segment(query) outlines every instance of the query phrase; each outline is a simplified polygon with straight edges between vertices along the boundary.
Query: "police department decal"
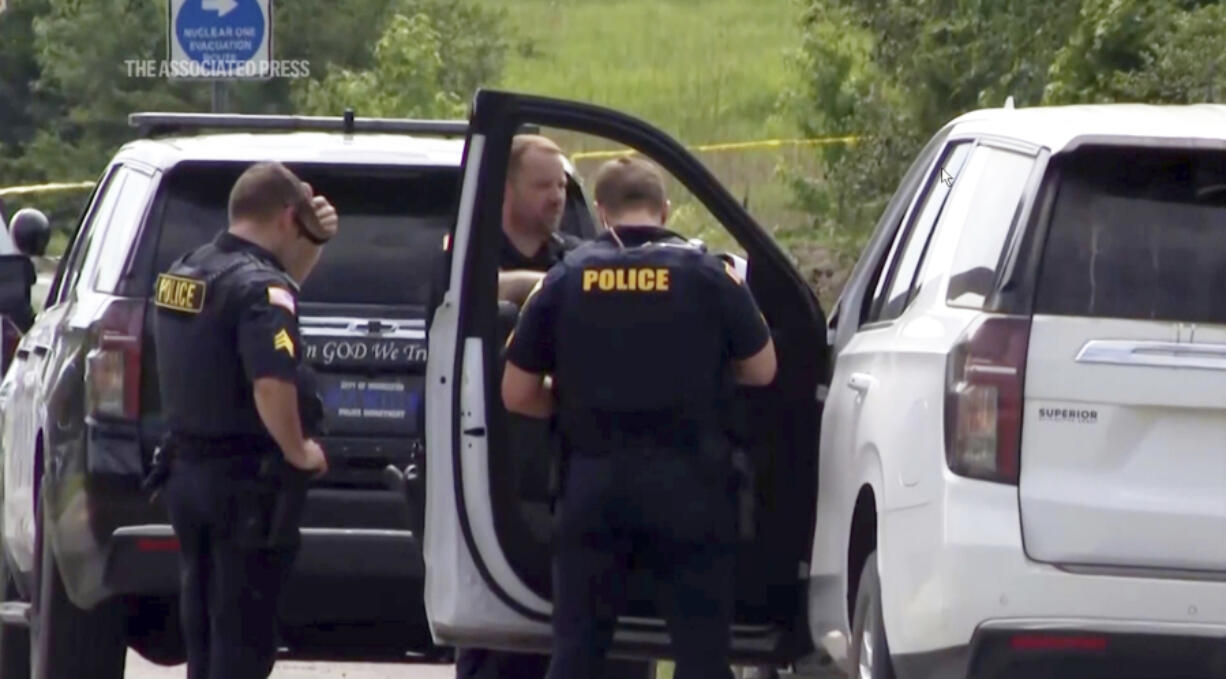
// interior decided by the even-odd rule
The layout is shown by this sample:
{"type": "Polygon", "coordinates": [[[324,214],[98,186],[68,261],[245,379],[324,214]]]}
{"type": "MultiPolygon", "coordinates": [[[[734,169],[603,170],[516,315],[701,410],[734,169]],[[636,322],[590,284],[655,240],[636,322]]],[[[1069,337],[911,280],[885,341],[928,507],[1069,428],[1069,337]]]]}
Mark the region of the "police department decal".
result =
{"type": "Polygon", "coordinates": [[[416,364],[425,362],[427,358],[427,347],[423,344],[391,341],[334,340],[326,341],[308,341],[305,348],[307,360],[327,365],[350,362],[372,362],[381,364],[398,363],[416,364]]]}
{"type": "Polygon", "coordinates": [[[1096,409],[1089,409],[1040,407],[1038,413],[1040,422],[1068,423],[1077,424],[1097,424],[1099,415],[1096,409]]]}

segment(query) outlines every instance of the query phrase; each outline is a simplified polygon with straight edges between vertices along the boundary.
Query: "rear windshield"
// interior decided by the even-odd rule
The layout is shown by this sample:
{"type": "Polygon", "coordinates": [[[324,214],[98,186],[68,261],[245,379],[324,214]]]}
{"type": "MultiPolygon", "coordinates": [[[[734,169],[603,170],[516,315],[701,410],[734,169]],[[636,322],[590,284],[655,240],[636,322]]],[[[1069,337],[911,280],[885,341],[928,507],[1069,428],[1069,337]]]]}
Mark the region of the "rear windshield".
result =
{"type": "Polygon", "coordinates": [[[1096,317],[1226,324],[1226,153],[1219,151],[1159,151],[1151,149],[1097,149],[1076,155],[1065,168],[1054,208],[1037,291],[1036,311],[1040,313],[1096,317]]]}
{"type": "MultiPolygon", "coordinates": [[[[340,231],[324,249],[323,255],[302,289],[301,301],[311,303],[402,305],[424,305],[428,301],[431,265],[453,220],[453,208],[459,172],[454,168],[397,168],[334,166],[292,166],[292,170],[335,205],[340,217],[340,231]]],[[[228,226],[227,205],[229,191],[246,164],[189,164],[174,169],[165,183],[166,203],[155,261],[155,271],[163,271],[182,253],[206,242],[228,226]]]]}

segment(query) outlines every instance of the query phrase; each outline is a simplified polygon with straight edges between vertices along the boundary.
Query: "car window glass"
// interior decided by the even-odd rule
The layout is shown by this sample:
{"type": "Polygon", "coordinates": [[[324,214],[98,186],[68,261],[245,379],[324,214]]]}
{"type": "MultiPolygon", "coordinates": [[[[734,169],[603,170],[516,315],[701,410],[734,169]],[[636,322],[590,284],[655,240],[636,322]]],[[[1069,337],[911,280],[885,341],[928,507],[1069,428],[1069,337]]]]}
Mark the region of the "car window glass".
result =
{"type": "MultiPolygon", "coordinates": [[[[340,219],[338,233],[325,247],[319,261],[301,289],[301,302],[312,303],[408,305],[424,305],[428,299],[434,258],[454,219],[453,203],[460,175],[455,167],[377,167],[332,165],[290,167],[320,195],[325,196],[336,208],[340,219]]],[[[153,270],[164,272],[174,259],[212,239],[228,225],[227,207],[229,191],[246,165],[227,163],[183,165],[167,175],[165,181],[166,209],[161,218],[161,232],[153,270]]]]}
{"type": "Polygon", "coordinates": [[[960,176],[971,146],[971,142],[961,142],[952,146],[943,156],[928,179],[923,189],[923,199],[900,230],[891,254],[879,279],[867,322],[879,322],[892,320],[900,315],[908,302],[916,274],[933,229],[949,194],[960,176]]]}
{"type": "Polygon", "coordinates": [[[982,145],[975,150],[967,170],[968,183],[955,190],[942,221],[948,220],[961,234],[951,270],[947,298],[951,306],[981,308],[994,285],[999,262],[1035,160],[1034,156],[982,145]]]}
{"type": "MultiPolygon", "coordinates": [[[[134,235],[148,206],[147,196],[152,177],[136,170],[125,168],[125,177],[121,193],[115,208],[102,233],[99,247],[94,248],[97,260],[92,288],[102,292],[114,292],[121,272],[130,251],[134,235]]],[[[88,271],[95,268],[94,262],[87,262],[84,268],[88,271]]]]}
{"type": "Polygon", "coordinates": [[[1226,168],[1221,151],[1184,149],[1095,149],[1080,150],[1063,168],[1042,260],[1035,304],[1036,313],[1086,317],[1210,324],[1226,324],[1226,239],[1226,168]]]}
{"type": "MultiPolygon", "coordinates": [[[[604,163],[617,158],[635,155],[630,149],[616,141],[595,135],[542,125],[539,133],[558,143],[573,167],[572,187],[568,192],[568,201],[559,227],[562,231],[573,232],[567,225],[577,217],[593,220],[593,225],[583,237],[590,238],[604,231],[594,207],[595,200],[594,191],[597,172],[604,163]],[[587,208],[575,189],[574,183],[580,185],[586,193],[587,208]]],[[[702,240],[710,249],[744,256],[743,250],[697,197],[666,171],[662,176],[670,206],[666,226],[687,238],[702,240]]],[[[717,154],[701,158],[711,172],[727,186],[734,187],[738,185],[727,176],[733,171],[735,163],[727,158],[717,158],[717,154]]]]}
{"type": "Polygon", "coordinates": [[[96,255],[91,256],[99,240],[96,236],[104,230],[119,200],[128,171],[120,166],[110,179],[95,209],[88,222],[82,226],[81,231],[72,249],[70,262],[65,272],[58,296],[59,301],[63,301],[75,288],[82,275],[86,270],[87,265],[92,265],[92,260],[96,260],[96,255]]]}

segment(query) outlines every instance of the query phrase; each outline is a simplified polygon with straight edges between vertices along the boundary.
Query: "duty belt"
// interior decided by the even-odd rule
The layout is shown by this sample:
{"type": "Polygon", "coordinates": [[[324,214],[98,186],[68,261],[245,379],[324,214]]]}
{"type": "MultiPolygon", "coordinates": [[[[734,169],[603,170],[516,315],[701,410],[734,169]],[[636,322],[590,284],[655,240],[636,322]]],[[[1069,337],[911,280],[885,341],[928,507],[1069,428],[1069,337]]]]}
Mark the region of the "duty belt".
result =
{"type": "Polygon", "coordinates": [[[204,461],[233,458],[255,457],[276,451],[276,443],[265,435],[253,434],[221,436],[204,436],[176,433],[171,435],[171,446],[176,457],[188,461],[204,461]]]}
{"type": "Polygon", "coordinates": [[[601,455],[636,449],[669,450],[695,450],[702,444],[706,428],[702,420],[678,411],[586,411],[564,413],[559,420],[570,448],[578,455],[601,455]]]}

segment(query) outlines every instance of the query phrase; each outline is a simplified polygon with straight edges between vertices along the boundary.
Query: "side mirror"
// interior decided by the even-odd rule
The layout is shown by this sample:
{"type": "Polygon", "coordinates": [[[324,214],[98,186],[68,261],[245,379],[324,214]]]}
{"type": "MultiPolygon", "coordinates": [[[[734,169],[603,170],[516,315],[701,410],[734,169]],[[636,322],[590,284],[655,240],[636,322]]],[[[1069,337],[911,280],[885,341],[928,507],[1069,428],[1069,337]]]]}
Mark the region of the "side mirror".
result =
{"type": "Polygon", "coordinates": [[[12,254],[8,255],[0,255],[0,316],[12,321],[24,334],[33,323],[33,312],[30,301],[30,291],[36,280],[36,274],[30,258],[21,254],[12,254]]]}
{"type": "Polygon", "coordinates": [[[40,257],[44,255],[50,238],[51,232],[49,221],[41,211],[33,208],[24,208],[13,215],[9,229],[14,243],[19,252],[28,257],[40,257]]]}

